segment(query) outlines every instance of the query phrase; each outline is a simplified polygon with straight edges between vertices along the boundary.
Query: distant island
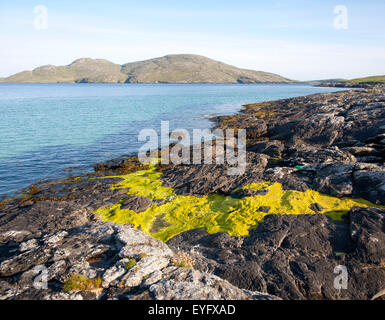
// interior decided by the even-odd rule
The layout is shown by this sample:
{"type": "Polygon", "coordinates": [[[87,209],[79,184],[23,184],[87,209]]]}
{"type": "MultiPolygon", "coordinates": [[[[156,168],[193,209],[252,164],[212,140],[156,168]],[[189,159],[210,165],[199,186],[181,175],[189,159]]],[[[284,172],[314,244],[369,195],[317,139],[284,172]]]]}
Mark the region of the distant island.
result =
{"type": "Polygon", "coordinates": [[[309,83],[323,87],[330,87],[353,88],[369,88],[373,86],[374,85],[380,84],[384,84],[385,82],[385,75],[379,75],[377,76],[372,76],[347,80],[345,79],[334,79],[318,80],[310,81],[306,82],[309,83]]]}
{"type": "Polygon", "coordinates": [[[39,67],[31,71],[24,71],[5,78],[0,78],[0,82],[15,83],[289,83],[293,81],[276,74],[260,71],[241,69],[203,56],[188,54],[175,54],[152,59],[119,65],[104,59],[81,58],[68,65],[62,66],[47,65],[39,67]]]}

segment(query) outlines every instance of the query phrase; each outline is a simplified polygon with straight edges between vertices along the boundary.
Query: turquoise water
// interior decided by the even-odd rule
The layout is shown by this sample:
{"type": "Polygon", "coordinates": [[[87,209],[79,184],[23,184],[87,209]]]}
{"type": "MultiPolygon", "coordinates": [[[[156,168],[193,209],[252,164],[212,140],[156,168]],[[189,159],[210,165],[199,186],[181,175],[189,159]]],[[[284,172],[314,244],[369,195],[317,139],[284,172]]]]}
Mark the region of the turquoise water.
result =
{"type": "Polygon", "coordinates": [[[90,171],[92,164],[137,151],[141,144],[137,140],[138,132],[144,128],[151,128],[160,131],[160,120],[170,120],[170,128],[207,128],[213,126],[207,116],[213,114],[231,114],[237,112],[243,104],[298,96],[321,92],[328,92],[340,90],[333,88],[318,88],[307,85],[254,84],[250,85],[203,84],[17,84],[0,84],[0,195],[11,194],[30,184],[40,180],[60,178],[64,176],[90,171]]]}

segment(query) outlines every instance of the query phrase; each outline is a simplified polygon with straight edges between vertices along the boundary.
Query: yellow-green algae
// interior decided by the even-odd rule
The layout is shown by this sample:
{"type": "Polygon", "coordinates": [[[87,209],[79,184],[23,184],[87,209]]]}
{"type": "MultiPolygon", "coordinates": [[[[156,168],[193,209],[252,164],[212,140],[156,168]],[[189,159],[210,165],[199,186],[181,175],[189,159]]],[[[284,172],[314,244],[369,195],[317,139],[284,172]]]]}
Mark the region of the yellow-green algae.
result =
{"type": "Polygon", "coordinates": [[[291,190],[283,190],[281,183],[252,183],[241,188],[255,190],[266,189],[270,191],[265,195],[259,195],[238,199],[223,195],[210,195],[201,197],[176,195],[172,188],[164,187],[160,178],[162,173],[157,171],[153,162],[148,169],[125,175],[114,176],[124,180],[112,186],[113,189],[129,188],[127,194],[139,195],[154,200],[164,199],[170,201],[162,205],[154,204],[144,212],[138,213],[128,209],[120,209],[123,200],[111,206],[99,209],[95,213],[100,214],[103,220],[123,224],[131,224],[158,239],[166,241],[172,237],[185,231],[205,227],[208,233],[224,232],[235,236],[248,235],[250,229],[257,227],[267,214],[315,214],[309,207],[312,203],[318,203],[324,209],[318,213],[325,214],[335,220],[342,220],[342,215],[346,214],[352,206],[369,207],[381,207],[363,199],[340,198],[322,194],[313,190],[307,190],[303,192],[291,190]],[[268,213],[257,211],[262,206],[267,206],[271,208],[268,213]]]}

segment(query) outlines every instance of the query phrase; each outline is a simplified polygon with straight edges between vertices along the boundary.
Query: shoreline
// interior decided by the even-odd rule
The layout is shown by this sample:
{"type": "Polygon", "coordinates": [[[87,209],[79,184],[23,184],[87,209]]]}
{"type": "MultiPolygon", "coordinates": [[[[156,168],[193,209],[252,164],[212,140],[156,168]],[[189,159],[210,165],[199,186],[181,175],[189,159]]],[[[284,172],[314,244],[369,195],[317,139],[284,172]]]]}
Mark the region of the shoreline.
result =
{"type": "MultiPolygon", "coordinates": [[[[129,154],[124,154],[117,157],[100,162],[91,164],[87,171],[79,175],[68,175],[62,178],[58,179],[37,180],[37,181],[15,193],[12,197],[22,195],[24,191],[36,185],[43,184],[49,184],[69,179],[69,180],[82,177],[92,176],[96,174],[97,172],[102,170],[96,168],[105,166],[109,168],[110,164],[122,163],[126,160],[137,159],[137,152],[133,152],[129,154]]],[[[286,98],[275,100],[270,100],[254,103],[242,105],[238,112],[237,112],[232,115],[220,115],[222,116],[211,115],[207,119],[214,124],[211,129],[218,127],[223,127],[220,123],[224,120],[228,120],[236,118],[244,113],[250,106],[254,106],[270,104],[279,104],[293,99],[302,98],[309,98],[309,97],[322,95],[324,93],[312,93],[312,94],[300,96],[292,98],[286,98]]],[[[380,84],[372,84],[368,83],[363,87],[342,87],[347,89],[339,92],[348,93],[356,89],[363,89],[372,88],[377,86],[380,84]]],[[[248,85],[271,84],[281,84],[294,85],[298,83],[257,83],[255,84],[245,84],[248,85]]],[[[329,83],[319,86],[322,87],[334,87],[332,82],[330,86],[329,83]]],[[[185,84],[183,83],[162,83],[165,84],[185,84]]],[[[198,84],[212,84],[210,83],[195,83],[198,84]]],[[[148,84],[146,83],[132,83],[135,84],[148,84]]],[[[70,171],[71,167],[64,169],[70,171]]],[[[38,83],[41,84],[50,84],[48,83],[38,83]]],[[[310,85],[314,87],[319,85],[310,85]]],[[[99,83],[102,84],[110,84],[108,83],[99,83]]],[[[31,83],[23,83],[27,85],[31,83]]],[[[222,83],[214,83],[218,85],[222,83]]],[[[239,85],[245,85],[244,83],[239,85]]],[[[333,92],[329,93],[333,95],[333,92]]],[[[174,143],[170,143],[171,146],[174,143]]],[[[4,198],[3,194],[2,198],[4,198]]]]}
{"type": "MultiPolygon", "coordinates": [[[[61,168],[58,170],[64,170],[54,177],[40,178],[36,178],[35,180],[30,182],[30,184],[36,184],[42,181],[69,178],[73,176],[84,174],[92,172],[92,168],[95,163],[91,163],[87,164],[87,168],[86,169],[82,163],[79,168],[72,169],[74,164],[76,168],[75,162],[73,165],[69,163],[69,166],[66,168],[61,168]],[[76,172],[75,174],[71,174],[72,170],[76,172]]],[[[22,193],[22,189],[28,188],[29,185],[25,185],[20,188],[18,188],[11,192],[7,191],[0,195],[0,200],[7,197],[12,197],[18,194],[22,193]]],[[[270,85],[274,86],[275,84],[271,83],[265,84],[267,83],[260,83],[258,84],[246,84],[247,86],[252,85],[252,86],[257,85],[265,86],[265,85],[269,86],[270,85]]],[[[307,87],[312,87],[311,85],[305,84],[301,84],[287,84],[293,86],[299,86],[304,85],[307,87]]],[[[117,157],[123,157],[131,154],[123,153],[117,157]]],[[[105,158],[97,162],[103,161],[108,161],[114,159],[105,158]]],[[[211,122],[210,118],[205,116],[203,117],[211,122]]],[[[241,108],[236,111],[240,113],[242,106],[239,107],[241,108]]],[[[219,84],[212,84],[213,86],[217,86],[219,84]]],[[[241,86],[245,86],[245,84],[240,84],[241,86]]],[[[174,85],[172,84],[164,84],[167,85],[174,85]]],[[[200,84],[196,84],[197,86],[202,85],[200,84]]],[[[53,83],[54,86],[57,83],[53,83]]],[[[280,85],[283,83],[277,83],[280,85]]],[[[222,84],[225,86],[228,84],[222,84]]],[[[137,151],[131,151],[134,153],[137,151]]],[[[73,85],[72,83],[68,85],[73,85]]],[[[213,127],[210,125],[211,129],[213,127]]],[[[8,159],[3,160],[7,161],[8,159]]],[[[52,176],[52,173],[49,174],[52,176]]],[[[18,177],[19,179],[22,177],[18,177]]]]}
{"type": "Polygon", "coordinates": [[[226,176],[225,171],[229,165],[158,165],[152,168],[145,167],[134,158],[112,160],[96,165],[95,173],[33,187],[23,198],[0,205],[0,249],[3,255],[0,265],[0,297],[20,299],[34,296],[40,299],[94,299],[119,298],[128,294],[135,299],[180,298],[179,292],[164,289],[173,281],[181,285],[183,294],[194,299],[207,299],[206,285],[202,279],[209,276],[215,284],[208,288],[220,299],[364,299],[380,298],[385,284],[385,269],[376,267],[385,257],[385,238],[383,233],[385,206],[385,87],[324,93],[245,105],[237,114],[212,118],[219,128],[247,128],[247,169],[243,176],[226,176]],[[97,292],[89,289],[62,291],[71,274],[79,274],[89,279],[101,279],[97,292]],[[41,291],[33,289],[31,271],[36,264],[44,264],[50,271],[49,289],[41,291]],[[340,264],[349,266],[351,286],[342,292],[333,288],[333,267],[340,264]],[[129,258],[135,260],[136,269],[124,268],[129,258]],[[11,291],[13,281],[19,284],[20,289],[11,291]],[[108,233],[109,240],[102,241],[101,235],[108,233]],[[57,256],[58,252],[66,252],[66,257],[57,256]],[[195,282],[188,277],[195,273],[195,282]],[[78,250],[78,242],[85,250],[78,250]],[[379,240],[372,245],[371,238],[379,240]],[[150,285],[157,290],[149,292],[150,285]]]}

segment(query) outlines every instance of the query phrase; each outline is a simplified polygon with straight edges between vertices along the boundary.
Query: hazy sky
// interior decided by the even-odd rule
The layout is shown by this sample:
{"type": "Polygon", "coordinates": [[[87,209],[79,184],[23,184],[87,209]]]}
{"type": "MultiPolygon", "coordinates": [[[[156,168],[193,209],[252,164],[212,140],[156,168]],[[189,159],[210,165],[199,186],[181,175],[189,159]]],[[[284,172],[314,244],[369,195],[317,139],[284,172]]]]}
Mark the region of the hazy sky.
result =
{"type": "Polygon", "coordinates": [[[120,64],[175,53],[190,53],[202,55],[240,67],[277,73],[289,78],[301,80],[332,78],[348,78],[385,73],[385,0],[333,1],[325,0],[321,1],[193,0],[94,1],[79,0],[53,1],[8,1],[0,0],[0,76],[5,76],[46,64],[65,65],[80,57],[104,58],[120,64]],[[337,5],[344,5],[347,9],[347,29],[336,29],[333,20],[339,15],[333,12],[337,5]],[[44,25],[33,10],[38,5],[46,6],[48,14],[48,29],[36,29],[44,25]]]}

